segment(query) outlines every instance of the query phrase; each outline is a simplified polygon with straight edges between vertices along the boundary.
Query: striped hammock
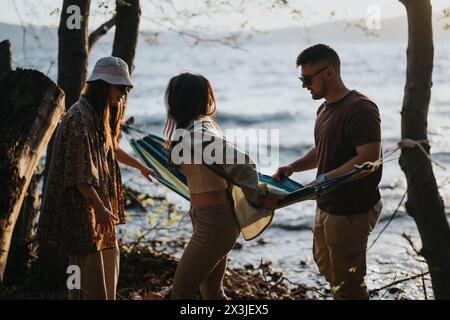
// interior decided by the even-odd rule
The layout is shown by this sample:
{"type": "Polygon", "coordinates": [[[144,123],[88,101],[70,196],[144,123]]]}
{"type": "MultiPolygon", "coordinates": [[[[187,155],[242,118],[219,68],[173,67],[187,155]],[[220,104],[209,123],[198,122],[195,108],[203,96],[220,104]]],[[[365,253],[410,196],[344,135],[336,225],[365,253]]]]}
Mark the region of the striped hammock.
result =
{"type": "MultiPolygon", "coordinates": [[[[156,180],[189,201],[189,190],[186,177],[182,170],[177,167],[169,166],[169,161],[167,153],[164,147],[165,140],[157,136],[129,126],[123,125],[122,129],[135,153],[145,164],[155,172],[156,176],[156,180]]],[[[291,179],[286,178],[281,182],[276,181],[269,176],[259,173],[259,182],[266,183],[269,190],[277,194],[284,194],[286,197],[278,202],[278,208],[284,207],[300,201],[313,200],[317,198],[323,193],[333,189],[350,177],[362,171],[368,169],[363,166],[354,169],[345,175],[328,180],[322,183],[311,186],[305,186],[291,179]]]]}

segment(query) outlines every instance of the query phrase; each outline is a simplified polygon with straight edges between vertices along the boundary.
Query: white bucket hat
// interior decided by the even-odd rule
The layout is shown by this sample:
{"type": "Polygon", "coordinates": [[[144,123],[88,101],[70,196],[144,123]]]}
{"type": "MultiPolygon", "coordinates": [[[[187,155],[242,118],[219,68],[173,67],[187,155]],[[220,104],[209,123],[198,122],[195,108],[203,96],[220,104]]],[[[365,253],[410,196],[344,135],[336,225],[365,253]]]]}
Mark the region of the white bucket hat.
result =
{"type": "Polygon", "coordinates": [[[91,82],[97,80],[102,80],[110,84],[115,85],[123,85],[133,87],[130,77],[129,70],[127,63],[120,58],[111,56],[109,57],[105,57],[98,60],[95,65],[91,75],[86,82],[91,82]]]}

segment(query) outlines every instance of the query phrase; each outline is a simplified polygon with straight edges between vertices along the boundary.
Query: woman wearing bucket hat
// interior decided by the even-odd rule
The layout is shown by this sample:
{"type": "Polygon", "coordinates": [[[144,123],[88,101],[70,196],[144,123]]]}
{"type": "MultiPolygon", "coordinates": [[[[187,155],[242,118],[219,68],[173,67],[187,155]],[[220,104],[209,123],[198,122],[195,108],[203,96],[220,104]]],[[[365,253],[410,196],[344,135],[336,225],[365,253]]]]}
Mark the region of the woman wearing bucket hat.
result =
{"type": "Polygon", "coordinates": [[[68,286],[70,299],[115,299],[119,270],[119,251],[116,238],[115,225],[125,223],[123,189],[118,161],[137,169],[150,180],[155,173],[119,148],[120,127],[124,111],[124,106],[127,95],[132,86],[127,64],[121,59],[116,57],[106,57],[97,61],[92,73],[83,90],[80,99],[69,109],[60,122],[54,139],[53,152],[44,195],[38,229],[39,246],[54,249],[53,252],[61,253],[69,257],[69,265],[78,265],[81,275],[79,285],[68,286]]]}

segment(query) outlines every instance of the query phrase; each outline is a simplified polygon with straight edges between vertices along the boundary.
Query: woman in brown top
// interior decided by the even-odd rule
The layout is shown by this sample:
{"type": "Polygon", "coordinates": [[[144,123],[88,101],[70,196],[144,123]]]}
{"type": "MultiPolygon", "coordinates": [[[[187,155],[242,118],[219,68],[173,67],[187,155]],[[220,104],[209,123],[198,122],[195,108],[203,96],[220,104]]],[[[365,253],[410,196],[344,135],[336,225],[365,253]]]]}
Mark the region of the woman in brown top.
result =
{"type": "MultiPolygon", "coordinates": [[[[201,163],[186,161],[181,163],[181,169],[186,175],[190,193],[191,208],[189,213],[193,226],[193,234],[185,250],[177,268],[173,283],[172,299],[195,299],[199,288],[202,299],[226,299],[222,284],[227,262],[228,254],[234,246],[240,233],[240,229],[236,219],[234,210],[229,197],[227,181],[205,164],[203,157],[201,163]]],[[[178,160],[174,161],[176,155],[174,151],[179,142],[185,145],[186,141],[172,141],[175,129],[188,129],[195,120],[214,127],[218,140],[224,140],[223,134],[214,119],[215,107],[215,100],[213,91],[209,82],[206,78],[200,75],[188,73],[183,73],[172,78],[167,87],[165,97],[168,114],[165,130],[166,141],[170,145],[169,156],[174,163],[180,163],[178,160]]],[[[261,196],[259,200],[262,208],[275,208],[276,200],[261,196]]],[[[181,130],[177,132],[186,132],[186,130],[181,130]]],[[[245,167],[243,171],[251,167],[245,167]]]]}
{"type": "Polygon", "coordinates": [[[114,57],[105,57],[97,62],[79,100],[67,112],[61,120],[54,139],[53,152],[42,204],[38,230],[39,244],[43,251],[47,250],[69,256],[69,264],[79,267],[81,277],[80,286],[69,287],[69,299],[115,299],[119,267],[119,251],[116,238],[115,224],[125,224],[123,193],[123,189],[118,161],[138,169],[148,179],[155,173],[143,165],[119,148],[120,126],[124,111],[124,100],[132,86],[127,65],[122,59],[114,57]]]}

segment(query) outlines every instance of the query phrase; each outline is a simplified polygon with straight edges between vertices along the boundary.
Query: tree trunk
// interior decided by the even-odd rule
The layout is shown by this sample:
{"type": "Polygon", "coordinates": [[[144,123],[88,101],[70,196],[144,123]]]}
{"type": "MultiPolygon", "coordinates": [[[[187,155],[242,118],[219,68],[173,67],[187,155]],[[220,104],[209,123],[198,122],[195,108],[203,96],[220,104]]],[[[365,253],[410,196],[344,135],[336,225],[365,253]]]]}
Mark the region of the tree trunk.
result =
{"type": "MultiPolygon", "coordinates": [[[[65,109],[70,108],[79,98],[83,84],[84,85],[87,75],[88,54],[89,50],[88,31],[88,21],[90,4],[90,0],[64,0],[62,8],[60,23],[58,31],[58,84],[65,93],[65,109]],[[68,29],[68,23],[73,17],[73,11],[67,12],[67,9],[74,5],[79,6],[81,15],[81,28],[68,29]]],[[[53,137],[47,146],[46,159],[44,173],[44,180],[43,189],[45,189],[46,180],[51,161],[52,153],[53,137]]]]}
{"type": "MultiPolygon", "coordinates": [[[[450,228],[446,217],[445,208],[437,187],[431,162],[418,147],[413,149],[403,148],[400,159],[400,165],[406,176],[408,187],[408,199],[406,203],[406,209],[416,222],[423,246],[421,252],[427,261],[431,275],[433,290],[436,299],[450,299],[450,228]]],[[[403,139],[427,140],[427,117],[431,93],[433,61],[432,14],[430,0],[400,0],[406,7],[408,22],[407,76],[403,101],[401,130],[403,139]]],[[[426,151],[430,153],[430,147],[428,143],[423,145],[426,151]]]]}
{"type": "Polygon", "coordinates": [[[134,69],[134,61],[136,50],[138,36],[138,32],[141,13],[140,4],[139,0],[121,0],[116,2],[116,27],[112,55],[122,59],[129,65],[130,75],[134,69]]]}
{"type": "Polygon", "coordinates": [[[49,79],[41,73],[33,70],[19,70],[7,73],[0,78],[0,124],[0,181],[3,181],[0,185],[0,280],[2,282],[12,235],[24,197],[40,156],[64,111],[64,93],[49,79]]]}
{"type": "Polygon", "coordinates": [[[88,23],[90,0],[77,1],[73,0],[64,0],[58,32],[59,45],[58,52],[58,85],[62,88],[66,95],[66,110],[78,100],[83,85],[87,76],[88,50],[89,52],[88,41],[88,23]],[[68,29],[67,22],[70,18],[72,14],[67,12],[67,8],[72,5],[79,5],[82,17],[80,29],[68,29]]]}
{"type": "Polygon", "coordinates": [[[0,75],[4,73],[8,72],[12,70],[12,57],[10,48],[11,46],[9,40],[5,40],[1,42],[0,43],[0,75]]]}

